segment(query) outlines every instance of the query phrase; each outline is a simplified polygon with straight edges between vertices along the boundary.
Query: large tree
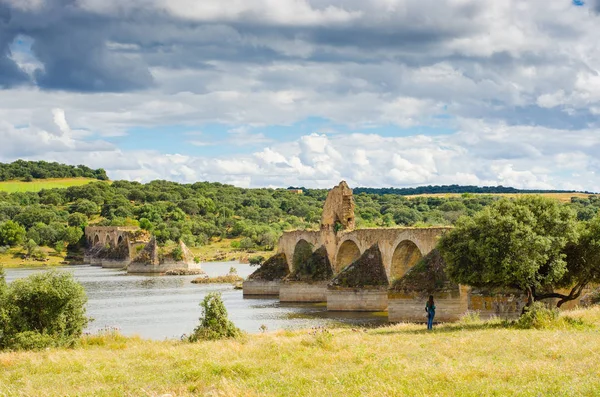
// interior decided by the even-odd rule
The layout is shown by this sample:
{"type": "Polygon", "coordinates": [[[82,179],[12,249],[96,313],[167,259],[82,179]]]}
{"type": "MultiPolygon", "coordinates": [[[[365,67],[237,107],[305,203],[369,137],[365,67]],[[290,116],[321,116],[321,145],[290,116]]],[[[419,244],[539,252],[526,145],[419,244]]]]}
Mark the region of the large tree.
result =
{"type": "Polygon", "coordinates": [[[528,305],[535,300],[551,298],[555,288],[564,286],[568,280],[568,269],[565,250],[568,244],[576,244],[578,237],[576,215],[573,210],[557,201],[536,196],[513,200],[503,199],[486,208],[471,218],[463,217],[457,223],[455,228],[440,239],[439,248],[448,265],[447,270],[450,277],[456,282],[477,287],[497,287],[522,289],[528,296],[528,305]]]}
{"type": "Polygon", "coordinates": [[[596,215],[593,219],[579,224],[579,237],[578,241],[568,243],[565,249],[567,265],[567,271],[561,282],[556,285],[567,289],[569,293],[561,293],[553,291],[546,293],[543,297],[560,299],[557,304],[559,307],[565,302],[579,298],[584,289],[591,283],[600,283],[600,215],[596,215]]]}

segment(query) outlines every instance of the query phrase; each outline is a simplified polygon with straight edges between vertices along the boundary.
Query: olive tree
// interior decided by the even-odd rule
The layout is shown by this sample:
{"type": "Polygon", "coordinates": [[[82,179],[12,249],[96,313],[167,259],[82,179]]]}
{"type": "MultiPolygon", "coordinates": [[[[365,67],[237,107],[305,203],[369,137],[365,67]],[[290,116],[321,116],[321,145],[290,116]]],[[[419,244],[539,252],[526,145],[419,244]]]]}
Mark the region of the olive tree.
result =
{"type": "Polygon", "coordinates": [[[472,217],[463,217],[458,220],[454,229],[443,236],[440,241],[439,248],[446,262],[449,276],[456,282],[477,287],[497,287],[522,289],[528,296],[528,306],[534,301],[554,297],[554,289],[568,282],[568,267],[565,250],[568,245],[577,242],[578,234],[575,211],[555,200],[547,199],[540,196],[532,196],[514,200],[502,199],[472,217]]]}

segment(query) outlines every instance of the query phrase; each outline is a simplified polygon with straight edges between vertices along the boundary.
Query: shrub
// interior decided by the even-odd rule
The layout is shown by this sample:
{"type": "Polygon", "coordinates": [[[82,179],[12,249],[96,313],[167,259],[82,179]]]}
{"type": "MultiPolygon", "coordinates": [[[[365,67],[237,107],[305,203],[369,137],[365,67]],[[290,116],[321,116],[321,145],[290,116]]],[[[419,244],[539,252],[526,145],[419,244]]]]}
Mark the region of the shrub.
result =
{"type": "Polygon", "coordinates": [[[235,338],[241,335],[241,331],[228,319],[227,312],[222,300],[220,293],[214,292],[207,295],[200,304],[202,308],[202,317],[200,317],[200,324],[189,337],[189,341],[194,342],[201,340],[213,340],[225,338],[235,338]]]}
{"type": "Polygon", "coordinates": [[[65,244],[63,241],[58,241],[54,246],[55,251],[59,254],[63,253],[65,250],[66,249],[65,244]]]}
{"type": "Polygon", "coordinates": [[[248,259],[250,266],[260,266],[264,262],[265,258],[262,256],[253,256],[248,259]]]}
{"type": "Polygon", "coordinates": [[[177,246],[171,251],[171,255],[174,260],[178,262],[181,261],[183,261],[184,257],[184,253],[181,247],[177,246]]]}
{"type": "Polygon", "coordinates": [[[255,244],[253,240],[251,238],[245,237],[240,241],[240,248],[245,250],[255,248],[255,244]]]}
{"type": "Polygon", "coordinates": [[[64,272],[51,271],[43,273],[34,274],[24,279],[16,280],[6,287],[0,288],[0,348],[22,349],[39,348],[53,346],[72,346],[79,338],[88,321],[85,315],[86,294],[82,286],[74,280],[72,274],[64,272]],[[5,292],[1,293],[2,288],[5,292]]]}
{"type": "Polygon", "coordinates": [[[238,249],[240,248],[240,241],[234,240],[233,242],[232,240],[230,244],[231,248],[238,249]]]}
{"type": "Polygon", "coordinates": [[[557,309],[550,309],[541,302],[535,302],[530,306],[525,308],[524,312],[515,324],[518,328],[527,329],[533,329],[531,328],[539,329],[550,328],[556,321],[559,317],[559,313],[557,309]]]}
{"type": "Polygon", "coordinates": [[[10,248],[10,246],[0,246],[0,254],[7,253],[10,248]]]}
{"type": "Polygon", "coordinates": [[[43,334],[39,332],[35,331],[26,331],[24,332],[18,333],[12,338],[10,348],[13,350],[40,350],[54,345],[54,341],[52,336],[47,334],[43,334]]]}

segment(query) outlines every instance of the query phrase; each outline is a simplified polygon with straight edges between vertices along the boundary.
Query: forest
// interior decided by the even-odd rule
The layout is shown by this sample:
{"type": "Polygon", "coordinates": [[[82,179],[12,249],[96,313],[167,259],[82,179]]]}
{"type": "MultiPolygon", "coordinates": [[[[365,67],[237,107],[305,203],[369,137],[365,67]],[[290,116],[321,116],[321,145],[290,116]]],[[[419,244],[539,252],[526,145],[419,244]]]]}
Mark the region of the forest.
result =
{"type": "MultiPolygon", "coordinates": [[[[284,230],[318,228],[322,209],[327,193],[326,189],[303,189],[302,195],[287,189],[245,189],[219,183],[199,182],[190,185],[161,180],[156,180],[145,184],[129,181],[95,182],[82,186],[74,186],[63,189],[49,189],[33,192],[0,193],[0,246],[13,246],[32,241],[37,245],[50,247],[74,245],[81,238],[84,227],[91,224],[102,226],[138,226],[153,233],[161,245],[182,239],[187,246],[200,246],[225,238],[236,239],[234,248],[272,250],[284,230]]],[[[360,192],[354,195],[356,206],[356,223],[358,228],[376,227],[453,225],[463,215],[471,216],[499,199],[491,195],[477,195],[466,193],[456,197],[419,197],[407,198],[397,194],[381,194],[360,192]]],[[[586,198],[573,197],[569,205],[576,210],[578,220],[590,220],[600,210],[600,197],[591,195],[586,198]]],[[[50,169],[61,169],[53,163],[37,162],[50,169]]],[[[103,176],[103,169],[90,172],[103,176]]],[[[78,170],[92,170],[79,165],[78,170]]],[[[33,168],[32,162],[24,168],[33,168]]]]}
{"type": "MultiPolygon", "coordinates": [[[[238,238],[241,249],[261,248],[273,249],[280,234],[287,229],[318,228],[323,204],[328,190],[306,189],[302,195],[283,189],[247,189],[216,183],[201,182],[186,184],[157,180],[146,184],[128,181],[98,182],[61,189],[51,189],[34,192],[0,193],[0,245],[15,245],[31,239],[38,244],[52,247],[60,241],[72,243],[75,233],[71,228],[82,228],[89,224],[112,226],[136,225],[153,233],[161,244],[181,239],[189,246],[205,245],[213,239],[238,238]],[[9,238],[3,230],[10,226],[20,228],[16,238],[9,238]]],[[[420,197],[408,198],[391,194],[384,195],[360,193],[355,195],[357,228],[375,227],[453,225],[461,215],[472,215],[498,199],[490,195],[465,195],[450,198],[436,197],[420,197]]],[[[600,198],[595,195],[588,198],[573,198],[569,205],[575,209],[579,220],[589,220],[600,210],[600,198]]]]}
{"type": "Polygon", "coordinates": [[[109,179],[104,169],[92,169],[84,165],[79,165],[75,166],[62,164],[54,162],[38,161],[30,161],[18,160],[11,163],[0,163],[0,181],[17,180],[31,181],[35,179],[62,178],[72,178],[81,177],[102,180],[107,180],[109,179]]]}

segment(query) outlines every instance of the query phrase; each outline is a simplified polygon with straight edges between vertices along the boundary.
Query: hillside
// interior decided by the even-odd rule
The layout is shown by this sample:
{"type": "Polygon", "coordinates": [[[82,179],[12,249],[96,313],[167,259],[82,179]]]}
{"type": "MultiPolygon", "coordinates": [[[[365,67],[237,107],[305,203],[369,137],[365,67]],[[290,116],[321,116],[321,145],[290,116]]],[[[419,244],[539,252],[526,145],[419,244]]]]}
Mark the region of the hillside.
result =
{"type": "Polygon", "coordinates": [[[49,178],[47,179],[35,179],[29,182],[17,180],[0,181],[0,192],[14,193],[15,192],[38,192],[44,189],[66,188],[73,186],[81,186],[93,182],[97,182],[97,179],[87,178],[49,178]]]}

